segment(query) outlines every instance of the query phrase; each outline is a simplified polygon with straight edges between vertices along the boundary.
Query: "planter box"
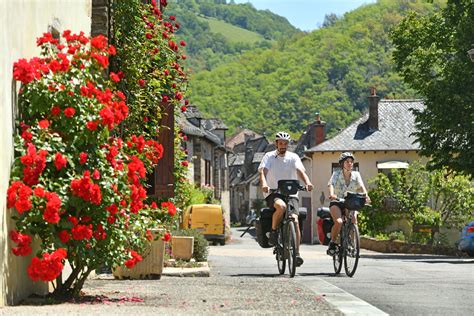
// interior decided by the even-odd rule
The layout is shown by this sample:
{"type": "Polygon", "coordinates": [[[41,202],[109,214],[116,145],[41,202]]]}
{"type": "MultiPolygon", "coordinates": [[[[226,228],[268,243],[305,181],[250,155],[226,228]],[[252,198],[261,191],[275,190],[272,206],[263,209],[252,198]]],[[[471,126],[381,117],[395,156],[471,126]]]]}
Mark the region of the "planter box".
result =
{"type": "Polygon", "coordinates": [[[171,240],[171,248],[172,254],[174,259],[189,260],[191,259],[193,254],[194,248],[194,237],[190,236],[173,236],[171,240]]]}
{"type": "Polygon", "coordinates": [[[164,243],[161,239],[155,240],[157,241],[152,241],[150,253],[140,262],[136,264],[134,268],[130,269],[122,266],[116,268],[112,270],[113,274],[116,279],[160,279],[163,271],[164,251],[164,243]]]}

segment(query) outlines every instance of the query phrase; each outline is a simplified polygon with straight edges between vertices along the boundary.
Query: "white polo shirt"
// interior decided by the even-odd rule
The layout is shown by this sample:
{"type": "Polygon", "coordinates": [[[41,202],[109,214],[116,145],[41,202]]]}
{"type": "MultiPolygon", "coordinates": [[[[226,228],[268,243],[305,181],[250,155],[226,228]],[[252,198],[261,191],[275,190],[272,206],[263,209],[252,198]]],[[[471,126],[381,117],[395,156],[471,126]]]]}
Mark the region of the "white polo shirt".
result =
{"type": "Polygon", "coordinates": [[[305,169],[298,155],[292,152],[287,151],[283,157],[279,156],[277,150],[269,152],[267,152],[264,156],[258,168],[259,172],[263,169],[267,169],[266,180],[268,185],[270,189],[278,189],[278,180],[298,180],[297,168],[304,172],[305,169]]]}

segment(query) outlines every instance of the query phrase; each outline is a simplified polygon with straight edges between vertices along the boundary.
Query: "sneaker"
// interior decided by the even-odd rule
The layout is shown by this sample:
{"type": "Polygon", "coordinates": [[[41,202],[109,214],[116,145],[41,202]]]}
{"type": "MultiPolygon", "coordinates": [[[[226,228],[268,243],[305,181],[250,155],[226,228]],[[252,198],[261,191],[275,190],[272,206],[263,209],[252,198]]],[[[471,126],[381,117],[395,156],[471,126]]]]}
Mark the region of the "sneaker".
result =
{"type": "Polygon", "coordinates": [[[276,230],[272,230],[272,231],[267,233],[268,243],[271,246],[275,246],[277,244],[278,234],[276,230]]]}
{"type": "Polygon", "coordinates": [[[298,254],[296,256],[296,265],[297,267],[301,266],[304,262],[303,258],[298,254]]]}
{"type": "Polygon", "coordinates": [[[336,243],[331,240],[328,247],[327,252],[328,255],[333,256],[336,254],[337,247],[336,243]]]}

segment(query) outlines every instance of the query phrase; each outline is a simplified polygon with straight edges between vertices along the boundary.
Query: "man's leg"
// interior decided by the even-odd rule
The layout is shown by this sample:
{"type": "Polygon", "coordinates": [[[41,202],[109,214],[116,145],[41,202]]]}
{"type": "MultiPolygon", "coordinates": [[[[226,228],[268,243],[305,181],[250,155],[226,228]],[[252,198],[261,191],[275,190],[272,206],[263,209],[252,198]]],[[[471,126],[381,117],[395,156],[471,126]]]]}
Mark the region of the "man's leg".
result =
{"type": "Polygon", "coordinates": [[[301,232],[298,219],[298,215],[294,214],[292,214],[293,219],[294,218],[296,237],[296,255],[297,253],[296,264],[297,266],[301,266],[302,265],[304,261],[300,254],[299,250],[301,241],[301,232]]]}
{"type": "Polygon", "coordinates": [[[286,205],[283,200],[279,199],[281,198],[276,198],[274,201],[273,205],[275,209],[275,210],[272,216],[272,229],[269,235],[269,244],[273,246],[277,244],[277,230],[280,223],[283,218],[284,215],[286,210],[286,205]]]}
{"type": "Polygon", "coordinates": [[[274,202],[274,205],[275,211],[272,216],[272,230],[277,230],[278,226],[283,218],[284,215],[286,210],[286,205],[282,199],[276,198],[274,202]]]}

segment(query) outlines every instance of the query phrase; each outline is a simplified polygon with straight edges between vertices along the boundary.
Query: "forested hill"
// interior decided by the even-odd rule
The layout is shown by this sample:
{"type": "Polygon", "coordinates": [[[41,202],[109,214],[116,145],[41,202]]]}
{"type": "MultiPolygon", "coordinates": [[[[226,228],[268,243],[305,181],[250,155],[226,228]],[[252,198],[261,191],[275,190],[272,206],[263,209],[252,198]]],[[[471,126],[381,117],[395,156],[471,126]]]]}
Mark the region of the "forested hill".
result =
{"type": "Polygon", "coordinates": [[[276,130],[288,130],[295,136],[301,134],[308,123],[314,120],[316,112],[320,112],[331,134],[345,127],[365,110],[370,86],[376,86],[379,96],[391,98],[405,98],[416,97],[415,92],[406,85],[395,71],[391,55],[393,49],[389,37],[390,31],[411,9],[424,14],[437,9],[446,1],[434,0],[432,4],[422,0],[414,1],[398,0],[379,0],[377,3],[363,6],[338,18],[327,19],[324,27],[307,34],[297,34],[292,39],[280,40],[269,49],[261,48],[246,52],[238,60],[221,65],[210,71],[203,71],[193,75],[189,89],[192,102],[207,116],[222,118],[229,127],[231,133],[238,127],[245,127],[260,133],[272,133],[276,130]]]}
{"type": "Polygon", "coordinates": [[[242,4],[236,4],[232,1],[220,0],[175,0],[168,3],[167,14],[177,16],[179,22],[182,26],[177,33],[178,37],[187,41],[187,52],[189,56],[186,62],[193,72],[205,69],[209,70],[222,63],[233,60],[245,51],[261,47],[269,48],[274,41],[286,39],[300,31],[290,24],[286,19],[267,10],[256,10],[250,3],[242,4]]]}

